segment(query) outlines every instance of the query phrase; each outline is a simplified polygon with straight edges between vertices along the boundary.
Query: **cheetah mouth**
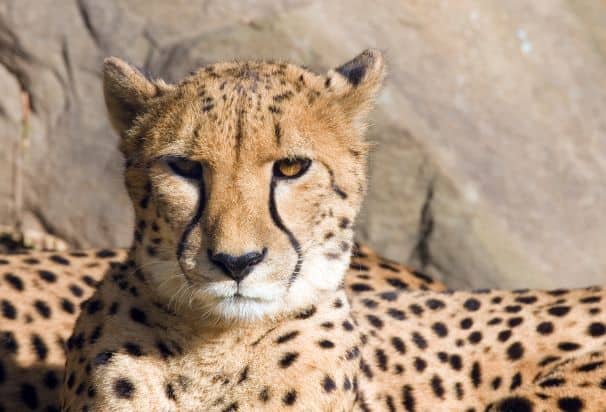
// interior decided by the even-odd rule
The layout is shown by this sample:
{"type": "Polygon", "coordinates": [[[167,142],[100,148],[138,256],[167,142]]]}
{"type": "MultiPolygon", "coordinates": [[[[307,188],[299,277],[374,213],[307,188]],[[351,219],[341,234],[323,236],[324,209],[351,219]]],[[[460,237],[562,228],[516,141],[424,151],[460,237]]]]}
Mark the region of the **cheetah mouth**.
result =
{"type": "Polygon", "coordinates": [[[259,302],[259,303],[263,302],[267,302],[270,300],[256,296],[251,296],[243,294],[239,292],[236,292],[236,293],[230,296],[225,297],[224,299],[227,300],[231,300],[235,302],[259,302]]]}

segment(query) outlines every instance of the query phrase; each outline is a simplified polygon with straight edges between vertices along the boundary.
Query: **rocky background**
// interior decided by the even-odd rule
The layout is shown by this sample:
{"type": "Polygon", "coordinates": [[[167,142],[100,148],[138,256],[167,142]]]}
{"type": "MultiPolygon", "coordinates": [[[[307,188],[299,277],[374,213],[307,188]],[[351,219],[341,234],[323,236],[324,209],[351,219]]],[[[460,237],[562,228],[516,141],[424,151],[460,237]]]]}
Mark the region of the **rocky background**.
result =
{"type": "Polygon", "coordinates": [[[17,220],[59,236],[75,247],[128,245],[131,234],[132,214],[121,180],[121,160],[116,148],[117,139],[106,120],[99,73],[104,56],[120,56],[155,76],[174,81],[198,66],[214,60],[251,57],[286,58],[321,70],[340,64],[369,46],[385,50],[390,68],[388,84],[381,95],[368,138],[377,143],[372,155],[370,192],[359,226],[359,236],[390,257],[414,265],[442,278],[455,287],[540,287],[579,286],[606,281],[606,2],[598,0],[380,0],[279,0],[236,1],[214,0],[2,0],[0,8],[0,223],[11,227],[17,220]]]}

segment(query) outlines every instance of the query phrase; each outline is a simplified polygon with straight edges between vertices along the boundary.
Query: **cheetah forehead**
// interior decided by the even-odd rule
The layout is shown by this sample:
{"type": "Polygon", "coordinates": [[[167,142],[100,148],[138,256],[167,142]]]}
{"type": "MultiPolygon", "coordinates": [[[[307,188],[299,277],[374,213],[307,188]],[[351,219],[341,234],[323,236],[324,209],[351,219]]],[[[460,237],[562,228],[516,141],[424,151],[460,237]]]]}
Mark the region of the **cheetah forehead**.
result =
{"type": "Polygon", "coordinates": [[[196,153],[207,151],[213,153],[236,149],[262,156],[281,150],[287,155],[293,155],[295,151],[318,150],[324,147],[333,151],[348,148],[358,152],[365,152],[365,146],[359,138],[364,125],[363,120],[380,85],[383,77],[382,55],[370,49],[351,61],[322,75],[291,63],[259,61],[227,62],[212,64],[195,71],[178,84],[170,85],[160,81],[151,81],[119,59],[111,58],[106,61],[104,73],[104,89],[110,120],[123,138],[122,149],[126,155],[176,151],[196,153]]]}

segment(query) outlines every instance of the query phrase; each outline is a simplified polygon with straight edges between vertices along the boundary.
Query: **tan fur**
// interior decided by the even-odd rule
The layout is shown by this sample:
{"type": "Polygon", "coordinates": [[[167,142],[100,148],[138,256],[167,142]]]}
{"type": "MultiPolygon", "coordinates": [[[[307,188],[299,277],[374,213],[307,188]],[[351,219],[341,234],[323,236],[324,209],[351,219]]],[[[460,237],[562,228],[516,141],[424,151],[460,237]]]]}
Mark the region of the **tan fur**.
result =
{"type": "MultiPolygon", "coordinates": [[[[175,86],[150,80],[114,57],[105,61],[104,92],[112,123],[122,137],[121,148],[126,160],[125,182],[136,210],[134,245],[123,263],[111,265],[96,292],[85,302],[67,346],[67,362],[61,391],[63,411],[325,410],[500,411],[605,410],[603,348],[606,342],[606,315],[601,311],[606,294],[600,287],[574,291],[498,291],[446,292],[441,284],[353,244],[353,224],[365,190],[367,144],[362,137],[364,118],[384,75],[383,60],[377,51],[369,51],[322,76],[290,64],[261,62],[221,63],[205,67],[175,86]],[[218,254],[238,256],[264,250],[241,279],[217,262],[218,254]],[[311,159],[309,170],[295,179],[286,180],[274,171],[284,159],[311,159]]],[[[9,393],[9,407],[31,403],[21,387],[9,393]]],[[[47,333],[65,332],[74,322],[70,319],[61,325],[51,324],[47,333]]],[[[34,282],[35,274],[26,269],[21,276],[34,282]]],[[[53,402],[51,390],[44,392],[44,402],[53,402]]],[[[52,293],[65,293],[63,284],[52,293]]],[[[33,409],[45,407],[41,399],[33,409]]]]}

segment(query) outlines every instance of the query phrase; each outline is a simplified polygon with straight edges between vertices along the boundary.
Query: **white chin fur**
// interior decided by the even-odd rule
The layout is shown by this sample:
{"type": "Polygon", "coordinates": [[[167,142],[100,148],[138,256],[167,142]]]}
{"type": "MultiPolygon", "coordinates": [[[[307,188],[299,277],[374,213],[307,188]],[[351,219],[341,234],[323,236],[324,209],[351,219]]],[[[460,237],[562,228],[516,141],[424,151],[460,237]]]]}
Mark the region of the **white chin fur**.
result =
{"type": "Polygon", "coordinates": [[[251,281],[255,278],[263,277],[252,274],[249,282],[243,281],[238,291],[235,282],[227,280],[221,281],[202,282],[197,286],[187,284],[183,276],[176,276],[178,265],[174,262],[156,262],[147,269],[151,274],[160,295],[177,308],[181,306],[179,301],[185,299],[189,308],[194,309],[198,306],[205,316],[211,315],[223,319],[233,321],[254,321],[300,309],[316,302],[321,292],[337,290],[342,280],[342,275],[348,267],[349,259],[328,260],[320,253],[309,253],[305,258],[299,275],[287,292],[285,282],[265,283],[261,281],[251,281]],[[235,297],[236,292],[243,296],[235,297]]]}

